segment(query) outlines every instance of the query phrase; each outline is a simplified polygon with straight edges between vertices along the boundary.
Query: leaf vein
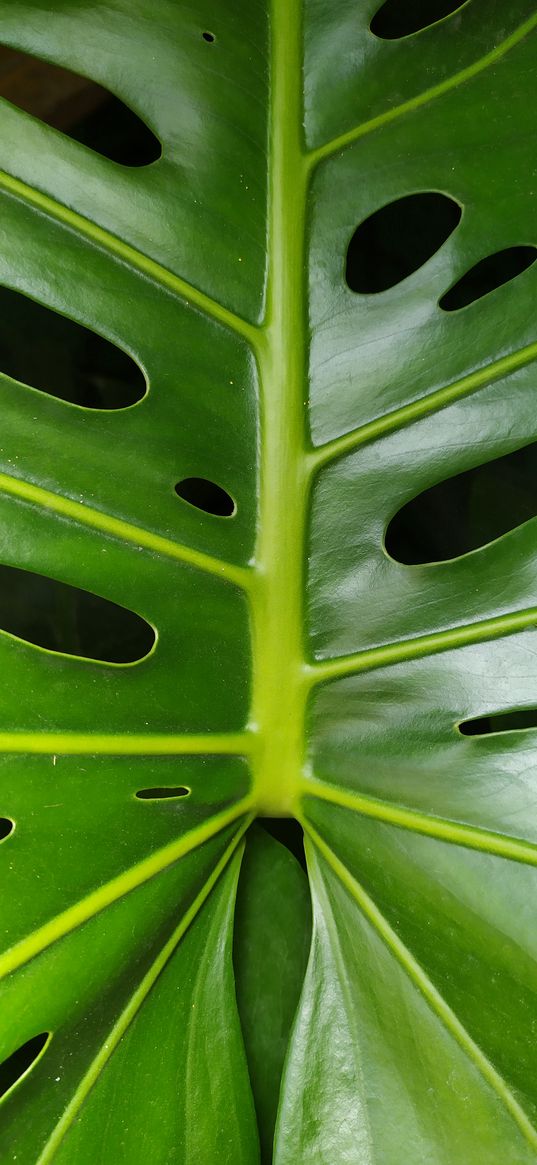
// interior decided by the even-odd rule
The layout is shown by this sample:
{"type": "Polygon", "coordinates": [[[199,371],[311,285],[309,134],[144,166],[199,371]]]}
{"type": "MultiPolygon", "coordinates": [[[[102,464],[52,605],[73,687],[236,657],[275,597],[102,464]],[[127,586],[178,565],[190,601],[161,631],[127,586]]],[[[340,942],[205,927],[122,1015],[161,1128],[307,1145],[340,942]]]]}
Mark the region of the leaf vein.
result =
{"type": "Polygon", "coordinates": [[[476,76],[498,61],[527,36],[537,25],[537,15],[533,15],[499,45],[464,69],[429,89],[336,137],[319,147],[310,151],[307,157],[309,168],[314,169],[321,161],[351,146],[361,138],[406,114],[415,111],[476,76]]]}
{"type": "Polygon", "coordinates": [[[394,931],[385,917],[372,899],[315,829],[305,822],[304,826],[314,844],[347,892],[354,900],[364,916],[379,935],[388,949],[452,1038],[456,1041],[504,1106],[531,1147],[537,1150],[537,1130],[511,1090],[508,1084],[473,1038],[430,979],[413,954],[394,931]]]}

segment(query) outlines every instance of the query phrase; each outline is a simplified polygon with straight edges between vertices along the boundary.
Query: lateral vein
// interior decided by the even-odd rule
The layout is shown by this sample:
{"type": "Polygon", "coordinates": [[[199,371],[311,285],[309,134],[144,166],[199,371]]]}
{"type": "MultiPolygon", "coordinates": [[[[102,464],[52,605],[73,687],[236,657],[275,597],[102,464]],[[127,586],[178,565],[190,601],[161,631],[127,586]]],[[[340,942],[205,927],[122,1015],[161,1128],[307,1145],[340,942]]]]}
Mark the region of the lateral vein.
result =
{"type": "Polygon", "coordinates": [[[528,35],[537,25],[537,15],[533,15],[499,45],[464,69],[420,94],[349,130],[308,153],[308,161],[310,169],[315,168],[320,162],[352,145],[361,138],[408,113],[413,112],[476,76],[498,61],[528,35]]]}
{"type": "Polygon", "coordinates": [[[366,671],[408,661],[431,654],[508,635],[537,625],[537,606],[528,609],[509,613],[460,627],[433,633],[387,645],[368,649],[348,655],[319,661],[305,667],[305,677],[310,686],[366,671]]]}
{"type": "Polygon", "coordinates": [[[34,208],[67,227],[79,236],[91,241],[102,250],[134,269],[154,283],[179,296],[190,305],[241,336],[254,348],[258,342],[259,329],[223,306],[209,296],[117,236],[46,194],[4,171],[0,171],[0,187],[10,196],[34,208]]]}
{"type": "Polygon", "coordinates": [[[0,736],[0,753],[14,753],[44,755],[125,755],[133,756],[178,755],[214,755],[219,754],[244,755],[250,752],[253,746],[253,734],[249,732],[222,734],[131,734],[12,732],[2,732],[0,736]]]}
{"type": "Polygon", "coordinates": [[[209,840],[241,817],[247,817],[246,827],[252,819],[253,800],[249,796],[160,849],[90,893],[86,897],[53,918],[0,955],[0,979],[15,971],[55,942],[64,937],[109,906],[209,840]]]}
{"type": "Polygon", "coordinates": [[[123,541],[185,563],[205,572],[227,580],[247,591],[251,585],[252,575],[251,569],[234,565],[120,519],[64,496],[59,495],[34,484],[0,472],[0,491],[21,500],[48,510],[123,541]]]}
{"type": "Polygon", "coordinates": [[[175,952],[180,942],[200,911],[214,887],[233,857],[245,830],[245,825],[239,830],[170,938],[163,947],[128,1002],[75,1091],[37,1160],[36,1165],[49,1165],[53,1160],[59,1148],[91,1090],[95,1085],[124,1034],[139,1012],[156,981],[175,952]]]}
{"type": "Polygon", "coordinates": [[[537,341],[513,353],[488,364],[456,381],[365,424],[312,450],[309,455],[309,463],[314,472],[331,462],[353,452],[363,445],[441,410],[457,400],[462,399],[537,360],[537,341]]]}
{"type": "Polygon", "coordinates": [[[316,777],[304,777],[301,786],[302,797],[311,797],[397,827],[444,841],[526,864],[537,866],[537,844],[519,838],[497,833],[471,825],[427,814],[398,805],[385,802],[373,797],[336,786],[332,786],[316,777]]]}
{"type": "Polygon", "coordinates": [[[392,954],[448,1033],[459,1045],[504,1106],[531,1147],[537,1150],[537,1131],[505,1080],[497,1070],[437,989],[415,957],[398,936],[375,903],[320,835],[307,823],[303,824],[310,838],[333,872],[392,954]]]}

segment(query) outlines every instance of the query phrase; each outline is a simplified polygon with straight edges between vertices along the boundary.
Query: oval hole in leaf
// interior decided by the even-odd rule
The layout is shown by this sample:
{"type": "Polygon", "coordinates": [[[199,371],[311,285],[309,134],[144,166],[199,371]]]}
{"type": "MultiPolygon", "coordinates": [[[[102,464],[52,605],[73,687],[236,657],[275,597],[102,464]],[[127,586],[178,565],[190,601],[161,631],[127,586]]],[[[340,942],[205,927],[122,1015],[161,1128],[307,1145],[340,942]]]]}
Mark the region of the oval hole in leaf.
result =
{"type": "Polygon", "coordinates": [[[147,800],[174,799],[187,797],[191,791],[189,788],[182,786],[176,787],[158,787],[139,790],[135,795],[138,799],[147,800]]]}
{"type": "Polygon", "coordinates": [[[49,650],[111,663],[130,663],[138,661],[148,653],[155,641],[154,631],[144,619],[127,609],[92,593],[32,572],[0,564],[0,628],[30,643],[49,650]]]}
{"type": "Polygon", "coordinates": [[[158,159],[162,152],[161,143],[145,123],[135,113],[102,87],[89,79],[20,51],[0,45],[0,95],[14,105],[112,161],[128,166],[143,166],[158,159]]]}
{"type": "Polygon", "coordinates": [[[461,722],[458,727],[459,732],[466,736],[479,736],[516,730],[537,728],[537,708],[500,713],[461,722]]]}
{"type": "Polygon", "coordinates": [[[175,487],[175,491],[180,498],[195,507],[211,515],[222,517],[231,517],[235,512],[236,508],[235,503],[230,494],[217,484],[205,478],[191,477],[182,480],[175,487]]]}
{"type": "Polygon", "coordinates": [[[0,287],[0,372],[56,398],[87,408],[108,410],[125,408],[141,400],[147,392],[145,376],[134,360],[122,350],[87,328],[9,288],[0,287]]]}
{"type": "Polygon", "coordinates": [[[444,294],[439,301],[440,308],[447,312],[458,310],[470,304],[510,281],[533,265],[537,257],[537,247],[525,245],[507,248],[483,259],[463,275],[461,279],[444,294]]]}
{"type": "Polygon", "coordinates": [[[208,43],[214,43],[215,41],[215,35],[212,33],[208,31],[204,31],[202,34],[202,38],[208,43]]]}
{"type": "Polygon", "coordinates": [[[462,214],[461,208],[450,196],[437,192],[431,191],[406,195],[382,207],[362,222],[353,235],[347,251],[346,280],[351,291],[366,294],[377,294],[397,285],[421,267],[438,251],[458,225],[462,214]]]}
{"type": "Polygon", "coordinates": [[[386,550],[396,560],[408,566],[451,559],[487,544],[537,515],[537,444],[533,443],[517,451],[446,480],[425,491],[404,506],[389,523],[385,539],[386,550]]]}
{"type": "Polygon", "coordinates": [[[6,839],[13,831],[14,827],[14,823],[8,818],[0,817],[0,842],[6,839]]]}
{"type": "Polygon", "coordinates": [[[0,1098],[24,1076],[34,1064],[50,1038],[50,1032],[44,1032],[31,1038],[0,1064],[0,1098]]]}
{"type": "Polygon", "coordinates": [[[465,5],[459,0],[387,0],[374,16],[370,24],[370,28],[374,35],[381,39],[390,40],[399,39],[415,33],[437,22],[461,9],[465,5]]]}

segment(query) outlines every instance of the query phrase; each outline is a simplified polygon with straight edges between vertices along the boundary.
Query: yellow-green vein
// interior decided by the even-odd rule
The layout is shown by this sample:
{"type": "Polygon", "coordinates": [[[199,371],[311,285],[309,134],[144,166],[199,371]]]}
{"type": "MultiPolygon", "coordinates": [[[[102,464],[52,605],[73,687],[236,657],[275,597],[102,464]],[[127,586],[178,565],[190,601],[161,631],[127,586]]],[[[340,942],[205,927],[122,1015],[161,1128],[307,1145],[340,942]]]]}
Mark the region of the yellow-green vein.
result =
{"type": "Polygon", "coordinates": [[[427,655],[508,635],[537,625],[537,606],[528,609],[509,613],[458,627],[361,651],[348,655],[319,661],[306,667],[306,677],[310,686],[369,670],[404,662],[427,655]]]}
{"type": "Polygon", "coordinates": [[[101,911],[208,841],[234,822],[244,817],[243,832],[251,821],[253,804],[251,797],[247,797],[230,808],[218,814],[144,859],[97,889],[37,929],[0,955],[0,979],[16,970],[49,946],[89,920],[101,911]]]}
{"type": "Polygon", "coordinates": [[[311,451],[308,460],[313,473],[328,463],[353,452],[365,444],[439,411],[452,403],[496,382],[537,360],[537,342],[486,365],[456,381],[367,423],[311,451]]]}
{"type": "Polygon", "coordinates": [[[462,846],[526,864],[537,866],[537,845],[519,838],[496,833],[492,831],[427,814],[383,801],[363,794],[331,785],[314,777],[303,777],[301,785],[302,797],[317,799],[379,821],[456,845],[462,846]]]}
{"type": "Polygon", "coordinates": [[[302,145],[302,47],[300,7],[288,0],[272,0],[273,30],[273,70],[271,90],[271,178],[269,204],[269,258],[267,304],[264,344],[259,353],[262,439],[260,475],[260,517],[256,559],[260,581],[252,605],[255,661],[252,722],[259,732],[260,745],[255,766],[255,787],[259,811],[271,816],[289,812],[302,757],[305,700],[303,678],[303,555],[308,490],[304,456],[296,453],[306,447],[304,431],[306,312],[304,278],[306,189],[307,184],[302,145]]]}
{"type": "MultiPolygon", "coordinates": [[[[305,821],[304,827],[311,840],[330,868],[412,982],[447,1031],[458,1044],[502,1103],[531,1147],[537,1150],[537,1132],[528,1116],[511,1091],[507,1083],[480,1048],[429,978],[421,966],[393,929],[374,902],[320,835],[305,821]]],[[[308,855],[312,869],[316,864],[311,849],[308,855]]],[[[322,878],[321,872],[317,869],[317,877],[322,878]]]]}
{"type": "Polygon", "coordinates": [[[153,282],[177,295],[193,307],[240,335],[255,348],[260,329],[238,316],[186,281],[104,228],[46,194],[4,171],[0,171],[0,190],[62,224],[79,236],[88,240],[95,246],[134,269],[153,282]]]}
{"type": "Polygon", "coordinates": [[[464,69],[420,94],[397,106],[393,107],[346,132],[310,152],[308,156],[309,168],[313,169],[319,162],[352,145],[361,138],[406,114],[413,112],[476,76],[498,61],[528,35],[537,25],[537,13],[526,21],[499,45],[495,46],[491,51],[464,69]]]}
{"type": "MultiPolygon", "coordinates": [[[[38,1158],[36,1165],[49,1165],[53,1160],[61,1144],[87,1097],[129,1026],[135,1018],[159,976],[174,953],[181,940],[206,901],[211,891],[232,859],[244,831],[242,828],[234,838],[170,938],[164,946],[132,996],[107,1037],[103,1042],[100,1051],[79,1083],[75,1092],[38,1158]]],[[[234,859],[240,862],[240,854],[234,859]]]]}
{"type": "Polygon", "coordinates": [[[16,477],[0,472],[0,491],[27,503],[43,508],[120,540],[179,561],[205,572],[227,580],[245,590],[250,588],[252,577],[251,570],[224,561],[93,508],[86,504],[58,494],[16,477]]]}
{"type": "Polygon", "coordinates": [[[247,732],[239,733],[191,734],[119,734],[52,732],[1,732],[0,737],[0,753],[14,753],[44,755],[55,757],[59,755],[126,755],[133,756],[180,755],[246,755],[251,751],[254,743],[253,733],[247,732]]]}

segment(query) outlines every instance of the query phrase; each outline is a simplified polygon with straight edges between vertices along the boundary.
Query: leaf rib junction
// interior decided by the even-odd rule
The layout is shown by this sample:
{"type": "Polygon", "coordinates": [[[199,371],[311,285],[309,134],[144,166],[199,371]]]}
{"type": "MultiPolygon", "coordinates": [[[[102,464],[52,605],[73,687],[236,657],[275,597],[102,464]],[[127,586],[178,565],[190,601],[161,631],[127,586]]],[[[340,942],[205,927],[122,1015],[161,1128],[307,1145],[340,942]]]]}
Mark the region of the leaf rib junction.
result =
{"type": "Polygon", "coordinates": [[[109,906],[209,840],[240,818],[244,818],[236,835],[238,842],[252,821],[253,798],[249,796],[150,855],[132,867],[90,893],[86,897],[47,922],[0,955],[0,980],[18,969],[55,942],[83,924],[109,906]]]}
{"type": "Polygon", "coordinates": [[[450,1007],[411,952],[404,944],[371,898],[316,830],[305,820],[303,826],[311,841],[365,917],[376,931],[394,957],[447,1031],[456,1041],[494,1092],[516,1124],[531,1148],[537,1150],[537,1130],[505,1081],[450,1007]]]}
{"type": "Polygon", "coordinates": [[[236,853],[242,834],[238,834],[232,841],[173,933],[161,950],[128,1002],[83,1078],[36,1162],[36,1165],[49,1165],[53,1160],[59,1148],[91,1090],[97,1082],[121,1039],[143,1005],[149,993],[172,956],[186,932],[200,911],[220,877],[232,860],[239,866],[243,850],[236,853]]]}
{"type": "Polygon", "coordinates": [[[479,827],[427,814],[332,785],[315,777],[302,779],[301,790],[303,797],[312,797],[382,822],[443,841],[537,867],[537,844],[479,827]]]}
{"type": "Polygon", "coordinates": [[[125,542],[179,561],[210,574],[224,579],[245,590],[250,590],[253,574],[251,569],[229,563],[111,515],[18,478],[0,472],[0,491],[20,500],[43,508],[125,542]]]}

